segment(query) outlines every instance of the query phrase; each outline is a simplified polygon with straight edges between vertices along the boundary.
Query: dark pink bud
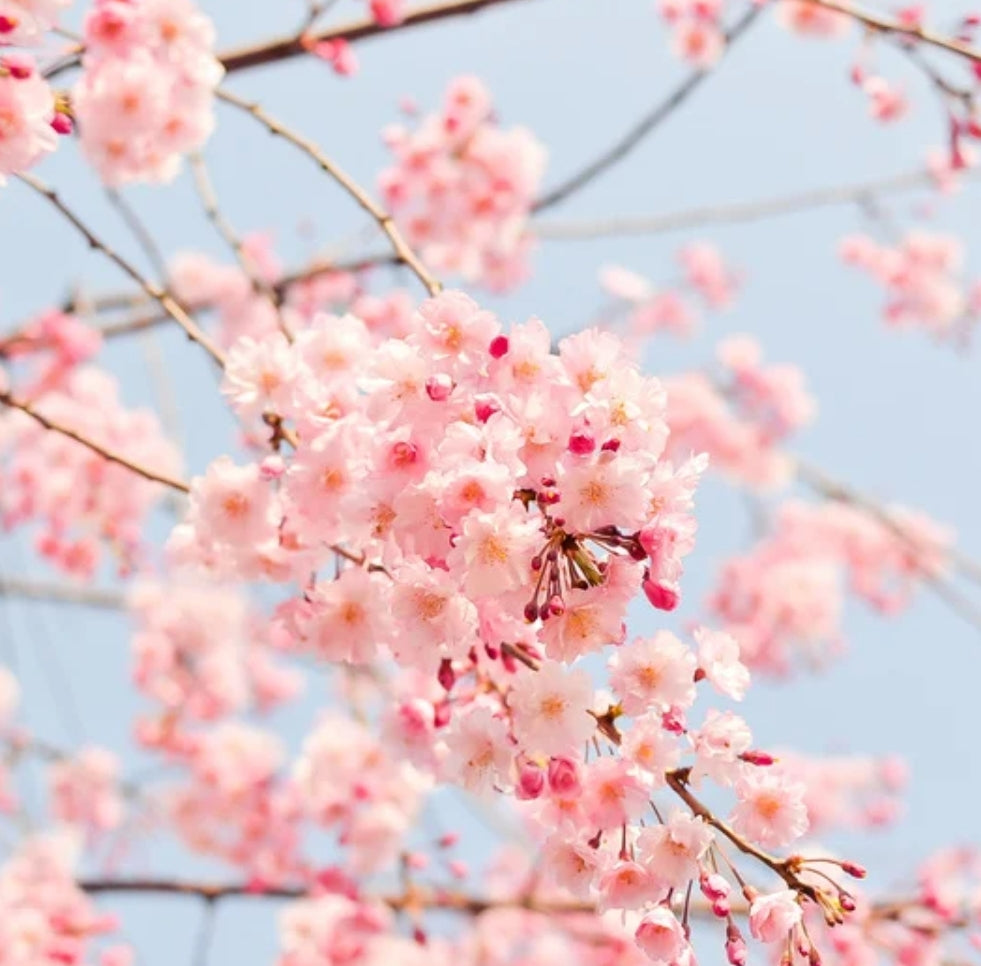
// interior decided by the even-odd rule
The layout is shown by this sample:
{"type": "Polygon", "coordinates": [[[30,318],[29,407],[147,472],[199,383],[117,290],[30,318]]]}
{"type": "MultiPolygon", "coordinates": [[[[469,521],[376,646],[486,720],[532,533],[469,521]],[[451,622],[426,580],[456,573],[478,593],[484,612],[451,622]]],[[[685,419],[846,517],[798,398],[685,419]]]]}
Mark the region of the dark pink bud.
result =
{"type": "Polygon", "coordinates": [[[12,77],[19,80],[29,78],[33,72],[33,68],[31,64],[14,57],[4,57],[2,63],[3,67],[7,69],[12,77]]]}
{"type": "Polygon", "coordinates": [[[438,374],[429,378],[426,383],[426,392],[430,399],[435,402],[441,402],[446,400],[452,392],[453,388],[453,382],[450,376],[443,374],[438,374]]]}
{"type": "Polygon", "coordinates": [[[450,659],[444,658],[441,662],[438,672],[437,677],[440,684],[446,691],[450,691],[455,683],[455,674],[450,659]]]}
{"type": "Polygon", "coordinates": [[[412,465],[418,460],[418,448],[415,444],[403,441],[400,441],[393,446],[390,452],[389,461],[393,468],[404,468],[412,465]]]}
{"type": "Polygon", "coordinates": [[[842,908],[844,911],[849,913],[854,912],[856,908],[856,904],[853,897],[846,892],[841,892],[839,896],[839,900],[842,908]]]}
{"type": "Polygon", "coordinates": [[[545,787],[546,778],[544,770],[534,762],[526,761],[520,767],[516,792],[516,797],[521,800],[537,799],[542,793],[545,787]]]}
{"type": "Polygon", "coordinates": [[[499,335],[492,340],[489,347],[489,354],[496,359],[500,359],[509,352],[509,341],[507,337],[503,335],[499,335]]]}
{"type": "Polygon", "coordinates": [[[686,720],[683,711],[679,708],[673,707],[662,714],[662,727],[667,731],[674,734],[683,734],[686,729],[686,720]]]}
{"type": "Polygon", "coordinates": [[[72,119],[66,114],[60,112],[56,112],[53,117],[50,123],[53,130],[60,135],[68,135],[72,133],[74,126],[72,119]]]}
{"type": "Polygon", "coordinates": [[[731,907],[728,899],[718,899],[711,904],[711,909],[714,915],[719,918],[725,918],[729,916],[731,912],[731,907]]]}
{"type": "Polygon", "coordinates": [[[538,618],[539,610],[538,605],[533,601],[525,605],[524,610],[524,617],[529,623],[533,622],[538,618]]]}
{"type": "Polygon", "coordinates": [[[451,717],[451,706],[445,701],[434,707],[434,726],[437,728],[445,727],[449,722],[451,717]]]}
{"type": "Polygon", "coordinates": [[[427,945],[427,937],[425,932],[420,926],[415,926],[413,929],[413,940],[419,945],[427,945]]]}
{"type": "Polygon", "coordinates": [[[555,796],[566,799],[577,798],[581,793],[581,787],[578,764],[572,759],[565,757],[555,757],[549,760],[548,773],[548,782],[550,790],[555,796]]]}
{"type": "Polygon", "coordinates": [[[867,875],[867,870],[862,866],[850,861],[842,862],[841,867],[846,874],[858,879],[864,879],[867,875]]]}
{"type": "Polygon", "coordinates": [[[617,452],[621,445],[620,441],[616,438],[605,441],[601,447],[602,451],[611,452],[617,452]]]}
{"type": "Polygon", "coordinates": [[[0,34],[4,34],[12,32],[18,25],[18,21],[13,18],[5,16],[0,16],[0,34]]]}
{"type": "Polygon", "coordinates": [[[661,582],[655,582],[648,579],[643,582],[642,587],[649,602],[657,609],[671,612],[679,603],[680,595],[674,585],[661,582]]]}
{"type": "Polygon", "coordinates": [[[479,422],[483,423],[487,422],[493,414],[499,411],[499,408],[493,400],[486,398],[475,400],[475,413],[479,422]]]}
{"type": "Polygon", "coordinates": [[[739,756],[741,760],[749,764],[765,767],[769,767],[776,763],[776,758],[772,755],[764,751],[758,750],[749,750],[739,756]]]}
{"type": "Polygon", "coordinates": [[[699,879],[699,886],[702,892],[709,900],[714,902],[727,898],[731,891],[731,887],[728,881],[721,875],[717,873],[706,874],[704,872],[699,879]]]}
{"type": "Polygon", "coordinates": [[[591,436],[584,433],[575,433],[570,436],[568,443],[568,448],[571,453],[578,455],[587,455],[593,452],[596,446],[595,439],[591,436]]]}
{"type": "Polygon", "coordinates": [[[437,843],[440,848],[453,848],[458,842],[461,835],[457,832],[449,832],[444,834],[439,838],[437,843]]]}
{"type": "Polygon", "coordinates": [[[496,647],[489,644],[485,644],[485,652],[490,660],[497,660],[500,655],[500,650],[496,647]]]}

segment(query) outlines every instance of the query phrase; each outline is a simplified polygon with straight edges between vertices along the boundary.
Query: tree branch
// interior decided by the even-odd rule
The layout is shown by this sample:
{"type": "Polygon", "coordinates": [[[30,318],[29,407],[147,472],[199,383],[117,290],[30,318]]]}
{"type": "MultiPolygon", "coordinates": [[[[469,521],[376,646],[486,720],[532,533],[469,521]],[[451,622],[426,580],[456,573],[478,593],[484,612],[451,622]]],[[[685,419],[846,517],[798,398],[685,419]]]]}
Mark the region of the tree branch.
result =
{"type": "Polygon", "coordinates": [[[110,462],[117,464],[148,480],[160,483],[174,490],[184,493],[190,493],[189,485],[183,481],[155,471],[134,462],[123,455],[103,446],[70,428],[38,412],[30,403],[15,398],[8,392],[0,392],[0,404],[21,411],[48,430],[71,439],[110,462]]]}
{"type": "Polygon", "coordinates": [[[275,135],[281,137],[298,148],[306,154],[353,198],[359,206],[373,218],[388,238],[395,254],[416,276],[430,295],[438,294],[442,287],[438,280],[430,273],[410,247],[395,224],[392,216],[368,195],[365,190],[331,159],[312,141],[287,127],[264,110],[259,104],[249,101],[220,88],[215,94],[218,98],[235,107],[248,113],[275,135]]]}
{"type": "Polygon", "coordinates": [[[805,0],[817,6],[843,14],[863,24],[873,31],[894,35],[911,41],[919,41],[975,62],[981,62],[981,51],[960,40],[944,36],[915,23],[902,21],[859,8],[839,0],[805,0]]]}
{"type": "Polygon", "coordinates": [[[131,263],[101,241],[75,213],[66,205],[52,188],[30,175],[18,174],[16,178],[49,201],[76,229],[86,240],[91,248],[99,251],[121,269],[183,329],[188,338],[202,346],[220,366],[224,367],[224,355],[181,306],[172,295],[142,275],[131,263]]]}
{"type": "MultiPolygon", "coordinates": [[[[473,14],[487,8],[513,2],[515,0],[450,0],[420,7],[410,12],[400,24],[389,27],[382,27],[372,18],[362,18],[319,32],[312,37],[313,42],[344,40],[350,42],[391,34],[407,29],[449,18],[473,14]]],[[[228,73],[278,62],[308,53],[302,33],[276,38],[267,42],[231,49],[217,55],[228,73]]]]}
{"type": "Polygon", "coordinates": [[[94,588],[72,584],[37,581],[4,575],[0,575],[0,597],[16,597],[30,600],[68,603],[103,609],[121,609],[125,604],[125,598],[121,592],[109,589],[94,588]]]}
{"type": "MultiPolygon", "coordinates": [[[[683,82],[666,99],[659,103],[610,148],[579,171],[547,192],[534,203],[532,210],[536,212],[553,207],[589,184],[632,152],[650,132],[671,115],[714,71],[693,70],[683,82]]],[[[726,34],[726,51],[747,30],[763,11],[763,6],[754,4],[726,34]]]]}

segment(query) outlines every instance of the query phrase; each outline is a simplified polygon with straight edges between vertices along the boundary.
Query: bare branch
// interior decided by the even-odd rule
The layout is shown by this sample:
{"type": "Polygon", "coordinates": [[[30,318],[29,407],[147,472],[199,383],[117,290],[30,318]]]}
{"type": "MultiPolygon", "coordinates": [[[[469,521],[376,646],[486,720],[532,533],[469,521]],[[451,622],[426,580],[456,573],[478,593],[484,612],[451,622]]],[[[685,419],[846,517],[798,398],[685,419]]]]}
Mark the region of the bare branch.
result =
{"type": "Polygon", "coordinates": [[[250,114],[273,134],[291,143],[310,157],[320,168],[340,185],[377,223],[389,240],[395,254],[416,276],[431,295],[439,294],[442,287],[438,280],[428,271],[408,244],[395,224],[392,216],[383,209],[342,169],[309,139],[293,131],[265,111],[259,104],[248,101],[220,88],[215,94],[219,99],[250,114]]]}
{"type": "MultiPolygon", "coordinates": [[[[311,38],[314,42],[344,40],[350,42],[396,33],[403,30],[449,18],[473,14],[490,7],[514,2],[514,0],[449,0],[451,1],[425,5],[411,11],[400,24],[389,27],[381,27],[373,18],[367,17],[319,32],[311,38]]],[[[273,39],[263,43],[227,50],[218,55],[228,73],[277,62],[306,54],[309,50],[304,46],[303,33],[273,39]]]]}
{"type": "Polygon", "coordinates": [[[249,280],[253,289],[257,294],[266,299],[275,311],[279,328],[288,341],[292,341],[292,334],[288,329],[282,317],[281,306],[281,298],[276,289],[261,276],[250,259],[241,239],[220,209],[216,193],[203,156],[199,153],[193,153],[189,159],[196,188],[206,215],[233,253],[240,267],[249,280]]]}
{"type": "Polygon", "coordinates": [[[912,22],[905,22],[859,8],[839,0],[808,0],[806,1],[825,9],[841,13],[863,24],[873,31],[897,36],[911,42],[920,41],[940,49],[975,62],[981,62],[981,51],[962,40],[945,36],[912,22]]]}
{"type": "Polygon", "coordinates": [[[174,490],[185,493],[191,492],[188,484],[183,481],[155,471],[132,461],[125,456],[103,446],[70,428],[40,413],[30,403],[15,398],[8,392],[1,392],[0,397],[0,404],[23,412],[46,429],[71,439],[107,460],[123,467],[148,480],[160,483],[174,490]]]}
{"type": "MultiPolygon", "coordinates": [[[[547,192],[534,203],[533,211],[541,211],[560,203],[589,184],[632,152],[644,139],[651,132],[684,103],[687,99],[714,71],[694,70],[665,100],[661,101],[612,146],[578,172],[547,192]]],[[[726,50],[752,25],[762,12],[763,6],[754,4],[726,34],[726,50]]]]}
{"type": "Polygon", "coordinates": [[[22,578],[0,575],[0,597],[15,597],[29,600],[68,603],[103,609],[121,609],[125,604],[125,597],[121,592],[110,589],[95,588],[73,584],[38,581],[22,578]]]}
{"type": "Polygon", "coordinates": [[[778,215],[791,214],[815,208],[859,202],[881,194],[904,192],[930,186],[931,178],[925,171],[919,170],[884,179],[816,189],[752,201],[703,206],[647,216],[614,218],[585,221],[548,221],[534,224],[536,236],[548,240],[585,240],[613,236],[649,235],[714,225],[743,223],[778,215]]]}
{"type": "Polygon", "coordinates": [[[18,174],[16,178],[49,201],[76,229],[86,240],[91,248],[99,251],[121,269],[183,329],[189,339],[201,345],[222,368],[225,362],[223,353],[197,325],[173,296],[141,274],[131,263],[101,241],[75,213],[66,205],[52,188],[30,175],[18,174]]]}

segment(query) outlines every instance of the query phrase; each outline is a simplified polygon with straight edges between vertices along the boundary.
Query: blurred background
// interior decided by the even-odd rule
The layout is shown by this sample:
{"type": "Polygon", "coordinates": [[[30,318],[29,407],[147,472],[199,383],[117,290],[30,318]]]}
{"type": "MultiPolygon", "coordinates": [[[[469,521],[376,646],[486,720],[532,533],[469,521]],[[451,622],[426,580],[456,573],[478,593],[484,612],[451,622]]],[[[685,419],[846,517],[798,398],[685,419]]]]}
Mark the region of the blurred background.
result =
{"type": "MultiPolygon", "coordinates": [[[[883,290],[864,275],[841,264],[835,249],[843,234],[880,228],[856,205],[838,205],[732,225],[633,237],[539,243],[532,280],[506,296],[473,293],[508,324],[538,315],[557,335],[583,327],[604,304],[596,273],[603,264],[622,264],[659,284],[677,277],[676,249],[692,240],[710,240],[746,279],[732,310],[710,316],[694,341],[653,340],[646,353],[646,370],[659,375],[705,365],[724,336],[747,331],[759,339],[769,360],[801,365],[820,407],[817,422],[795,442],[794,451],[874,496],[916,507],[957,530],[962,551],[981,558],[981,371],[975,348],[934,343],[923,331],[893,332],[882,323],[883,290]]],[[[323,62],[306,57],[233,75],[226,83],[306,134],[371,189],[389,158],[379,135],[407,95],[425,111],[438,105],[449,80],[473,73],[489,84],[503,125],[527,125],[549,148],[546,187],[558,182],[609,145],[688,73],[669,51],[666,31],[649,0],[527,0],[356,44],[360,73],[341,79],[323,62]]],[[[947,143],[946,117],[928,84],[896,50],[877,44],[877,69],[906,86],[914,105],[909,118],[890,126],[869,119],[867,100],[847,79],[861,37],[819,42],[790,35],[765,13],[693,96],[618,166],[542,218],[552,224],[602,217],[655,214],[897,175],[922,167],[927,150],[947,143]]],[[[743,708],[759,747],[790,746],[805,752],[902,753],[912,772],[903,819],[886,832],[835,839],[834,845],[874,869],[875,884],[901,884],[931,850],[953,841],[976,841],[979,634],[926,589],[899,619],[882,619],[856,603],[846,613],[847,655],[821,674],[800,674],[791,685],[756,682],[743,708]]],[[[110,611],[0,598],[0,658],[21,677],[24,721],[37,734],[68,749],[96,742],[124,752],[127,773],[138,778],[145,766],[130,733],[140,700],[129,685],[128,626],[110,611]]],[[[270,231],[284,264],[297,267],[333,243],[351,254],[380,247],[350,243],[367,226],[363,214],[301,154],[219,103],[217,130],[204,150],[225,212],[240,233],[270,231]]],[[[0,274],[0,324],[5,330],[63,299],[73,285],[91,293],[127,287],[123,278],[81,242],[42,201],[13,182],[0,192],[0,219],[6,241],[0,274]]],[[[151,338],[163,355],[189,473],[198,473],[218,454],[235,451],[236,433],[206,359],[174,329],[162,326],[151,338]]],[[[698,492],[699,541],[687,562],[682,607],[672,616],[637,607],[632,633],[693,620],[721,560],[748,543],[753,531],[744,498],[712,478],[698,492]]],[[[191,899],[106,899],[102,905],[118,910],[143,966],[190,963],[202,908],[191,899]]],[[[231,261],[200,208],[187,171],[170,188],[124,191],[168,255],[194,249],[231,261]]],[[[971,182],[942,203],[924,191],[889,195],[878,202],[883,217],[902,227],[921,219],[964,240],[969,278],[981,275],[981,189],[971,182]]],[[[104,237],[150,270],[74,143],[66,142],[38,170],[104,237]]],[[[272,961],[276,904],[244,900],[221,904],[209,962],[251,966],[272,961]]],[[[306,11],[300,0],[261,4],[203,0],[199,6],[216,21],[221,48],[295,30],[306,11]]],[[[131,405],[155,405],[159,399],[142,341],[127,337],[108,346],[103,357],[131,405]]],[[[480,862],[492,836],[459,798],[440,798],[431,820],[473,836],[461,856],[480,862]]],[[[325,702],[325,687],[314,673],[303,699],[273,720],[288,741],[298,741],[325,702]]],[[[153,837],[135,853],[148,870],[222,873],[201,863],[186,864],[174,843],[153,837]]],[[[0,541],[0,576],[54,576],[33,561],[28,539],[15,534],[0,541]]],[[[954,24],[963,8],[944,0],[929,8],[936,25],[954,24]]],[[[360,0],[342,0],[330,14],[341,21],[365,13],[360,0]]]]}

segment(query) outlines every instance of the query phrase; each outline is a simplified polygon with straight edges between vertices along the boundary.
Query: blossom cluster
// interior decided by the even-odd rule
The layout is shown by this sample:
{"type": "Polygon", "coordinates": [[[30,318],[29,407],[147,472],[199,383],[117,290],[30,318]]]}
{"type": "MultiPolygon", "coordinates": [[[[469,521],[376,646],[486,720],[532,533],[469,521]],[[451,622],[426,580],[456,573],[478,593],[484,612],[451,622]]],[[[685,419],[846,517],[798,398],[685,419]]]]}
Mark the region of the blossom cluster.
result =
{"type": "Polygon", "coordinates": [[[981,282],[970,288],[960,277],[964,257],[961,244],[954,237],[918,230],[908,232],[896,245],[880,244],[865,235],[850,236],[842,240],[839,249],[843,261],[864,271],[885,288],[888,297],[882,313],[887,324],[899,328],[918,327],[939,338],[963,335],[969,326],[981,313],[981,282]]]}
{"type": "Polygon", "coordinates": [[[689,244],[678,251],[677,259],[682,271],[682,281],[680,285],[658,288],[642,276],[620,266],[607,266],[600,271],[600,283],[605,292],[615,300],[614,319],[624,315],[627,331],[632,337],[645,338],[661,331],[684,338],[692,334],[698,322],[698,310],[690,297],[695,295],[708,309],[721,310],[731,305],[740,284],[739,275],[729,267],[715,247],[705,243],[689,244]]]}
{"type": "Polygon", "coordinates": [[[749,336],[727,338],[718,346],[717,357],[722,369],[721,379],[715,380],[700,372],[689,372],[666,380],[671,452],[695,449],[709,453],[714,468],[731,479],[754,488],[768,489],[781,486],[789,480],[793,467],[791,459],[778,447],[786,438],[809,423],[815,412],[815,403],[805,386],[802,371],[790,364],[764,365],[761,347],[749,336]]]}
{"type": "Polygon", "coordinates": [[[213,129],[213,93],[224,71],[213,53],[214,31],[211,23],[190,0],[96,0],[85,19],[83,73],[72,92],[72,109],[78,121],[83,151],[107,184],[116,185],[132,181],[163,182],[173,180],[180,168],[182,156],[202,146],[213,129]]]}
{"type": "MultiPolygon", "coordinates": [[[[5,528],[32,523],[38,525],[34,542],[39,554],[57,568],[78,577],[91,578],[108,546],[122,572],[129,572],[142,560],[147,520],[161,500],[160,485],[138,475],[63,434],[51,432],[26,413],[6,408],[0,415],[0,520],[5,528]]],[[[106,371],[91,365],[66,365],[65,351],[87,346],[62,341],[31,389],[34,411],[110,451],[124,451],[140,464],[162,473],[173,473],[180,468],[180,456],[151,410],[126,408],[119,399],[117,383],[106,371]]]]}
{"type": "Polygon", "coordinates": [[[529,131],[523,128],[502,129],[495,121],[490,93],[478,78],[460,77],[451,82],[440,111],[423,117],[413,130],[401,125],[388,126],[383,136],[396,161],[379,178],[383,199],[411,243],[434,269],[497,289],[509,288],[525,278],[532,242],[527,220],[545,167],[545,149],[529,131]]]}
{"type": "Polygon", "coordinates": [[[47,82],[40,76],[32,58],[25,54],[5,54],[0,57],[0,185],[6,182],[5,176],[24,172],[57,147],[58,133],[68,133],[70,125],[65,115],[57,110],[55,96],[47,82]]]}
{"type": "Polygon", "coordinates": [[[791,499],[779,507],[769,533],[747,552],[726,560],[719,573],[715,588],[707,603],[711,614],[739,641],[741,657],[754,669],[781,674],[792,668],[795,658],[820,666],[842,649],[841,615],[846,585],[863,600],[884,613],[896,613],[908,604],[914,592],[925,580],[938,578],[949,566],[950,534],[926,517],[900,507],[888,508],[885,522],[847,503],[811,504],[791,499]]]}

